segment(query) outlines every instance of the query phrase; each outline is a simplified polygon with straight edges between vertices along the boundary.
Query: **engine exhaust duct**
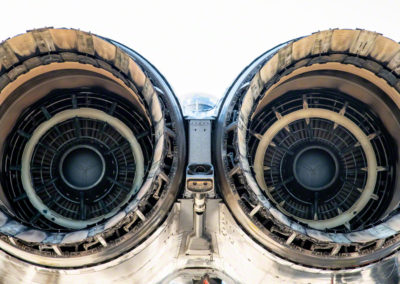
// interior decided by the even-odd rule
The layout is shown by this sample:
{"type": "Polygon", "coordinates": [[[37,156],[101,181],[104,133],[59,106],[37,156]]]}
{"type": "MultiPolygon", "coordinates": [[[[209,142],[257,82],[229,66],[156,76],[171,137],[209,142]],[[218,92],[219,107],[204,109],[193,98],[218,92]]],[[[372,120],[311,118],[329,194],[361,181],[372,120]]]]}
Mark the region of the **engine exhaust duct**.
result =
{"type": "Polygon", "coordinates": [[[376,33],[362,30],[330,30],[320,32],[282,44],[260,56],[243,71],[229,89],[220,107],[215,138],[216,172],[223,196],[234,216],[250,235],[272,252],[286,259],[306,266],[335,269],[361,266],[379,260],[398,250],[400,244],[398,207],[400,199],[398,171],[400,132],[399,113],[400,99],[399,68],[400,48],[399,44],[376,33]]]}
{"type": "Polygon", "coordinates": [[[176,197],[183,174],[185,155],[185,138],[181,111],[171,88],[159,72],[139,54],[116,42],[88,33],[76,30],[47,28],[28,32],[1,43],[0,95],[1,176],[0,248],[10,254],[28,262],[44,266],[61,268],[84,267],[110,260],[137,246],[153,232],[166,217],[176,197]]]}

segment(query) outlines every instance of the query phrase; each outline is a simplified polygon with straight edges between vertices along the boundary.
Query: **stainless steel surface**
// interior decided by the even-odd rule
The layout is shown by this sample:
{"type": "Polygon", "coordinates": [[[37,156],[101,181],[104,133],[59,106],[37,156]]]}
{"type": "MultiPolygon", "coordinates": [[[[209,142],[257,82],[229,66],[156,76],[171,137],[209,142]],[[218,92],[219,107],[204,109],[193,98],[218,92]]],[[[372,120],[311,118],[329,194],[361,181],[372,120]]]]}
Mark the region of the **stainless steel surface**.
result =
{"type": "Polygon", "coordinates": [[[189,128],[188,127],[189,145],[188,164],[211,164],[211,120],[206,120],[192,119],[188,120],[189,128]]]}
{"type": "Polygon", "coordinates": [[[211,120],[188,119],[189,129],[189,150],[187,171],[186,176],[185,197],[193,198],[193,231],[187,235],[184,241],[186,243],[185,254],[192,256],[210,255],[213,250],[209,234],[205,232],[205,220],[207,217],[205,213],[206,209],[207,197],[215,197],[214,174],[214,170],[211,161],[211,120]]]}
{"type": "Polygon", "coordinates": [[[393,255],[379,262],[360,268],[333,271],[304,267],[281,259],[252,240],[236,223],[226,207],[220,200],[209,200],[206,213],[209,217],[206,222],[206,229],[212,237],[212,241],[217,249],[211,255],[203,256],[188,256],[180,253],[180,249],[184,235],[192,230],[191,225],[192,200],[183,200],[175,204],[167,220],[156,230],[152,236],[135,249],[120,257],[108,263],[87,268],[69,270],[61,269],[55,270],[28,264],[1,252],[0,257],[1,262],[0,273],[2,283],[141,283],[191,283],[178,281],[182,274],[190,275],[194,278],[203,275],[208,272],[215,274],[227,283],[359,283],[399,283],[399,255],[393,255]]]}
{"type": "Polygon", "coordinates": [[[186,173],[186,182],[184,196],[187,197],[191,197],[193,193],[198,198],[204,198],[204,194],[210,197],[215,197],[214,170],[211,160],[211,152],[212,120],[206,119],[193,119],[187,118],[188,124],[189,149],[188,158],[188,163],[186,173]]]}

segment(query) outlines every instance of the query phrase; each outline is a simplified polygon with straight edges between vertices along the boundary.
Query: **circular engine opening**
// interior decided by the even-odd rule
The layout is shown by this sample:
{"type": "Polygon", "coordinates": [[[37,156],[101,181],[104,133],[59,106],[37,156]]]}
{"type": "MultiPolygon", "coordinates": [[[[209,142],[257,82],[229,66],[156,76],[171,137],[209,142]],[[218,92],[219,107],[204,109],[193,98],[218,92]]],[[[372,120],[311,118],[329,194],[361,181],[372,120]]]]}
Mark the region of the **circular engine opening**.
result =
{"type": "Polygon", "coordinates": [[[14,128],[8,136],[3,161],[3,168],[11,170],[14,174],[4,179],[3,188],[10,189],[5,192],[12,211],[23,222],[45,230],[67,230],[83,228],[112,216],[134,196],[141,186],[147,170],[151,162],[154,142],[150,134],[152,130],[147,119],[142,118],[136,107],[126,100],[114,94],[100,89],[78,90],[55,90],[22,112],[14,128]]]}
{"type": "Polygon", "coordinates": [[[148,62],[134,51],[114,41],[78,30],[44,28],[27,32],[7,40],[0,44],[7,50],[0,73],[0,125],[1,183],[0,198],[2,203],[0,231],[0,249],[23,260],[43,266],[69,268],[95,265],[115,258],[134,248],[150,235],[158,227],[170,210],[180,187],[185,159],[185,136],[182,120],[182,115],[175,96],[163,76],[148,62]]]}
{"type": "Polygon", "coordinates": [[[249,234],[271,251],[290,261],[314,267],[333,268],[345,268],[364,265],[381,259],[400,248],[399,223],[400,181],[398,177],[400,136],[399,63],[399,44],[373,32],[358,30],[327,30],[280,45],[260,56],[243,71],[228,91],[219,113],[215,140],[216,166],[223,196],[236,218],[249,234]]]}
{"type": "Polygon", "coordinates": [[[280,211],[313,228],[320,229],[331,229],[336,232],[363,229],[379,221],[389,205],[394,194],[394,185],[391,173],[396,167],[394,158],[395,152],[391,147],[394,143],[380,120],[367,105],[349,96],[336,91],[321,89],[304,90],[300,91],[291,91],[268,104],[254,116],[249,126],[249,133],[259,133],[260,135],[250,137],[248,143],[250,158],[257,182],[267,196],[280,211]],[[377,207],[376,196],[380,196],[377,207]]]}

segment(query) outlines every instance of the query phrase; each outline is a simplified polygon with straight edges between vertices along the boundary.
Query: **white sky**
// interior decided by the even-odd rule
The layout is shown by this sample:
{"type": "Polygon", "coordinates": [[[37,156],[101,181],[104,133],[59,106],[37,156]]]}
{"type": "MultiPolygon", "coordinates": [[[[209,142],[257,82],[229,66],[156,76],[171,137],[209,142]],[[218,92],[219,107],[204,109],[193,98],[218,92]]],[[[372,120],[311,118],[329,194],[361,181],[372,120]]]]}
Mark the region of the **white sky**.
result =
{"type": "Polygon", "coordinates": [[[171,84],[176,94],[181,98],[188,94],[198,93],[221,97],[240,71],[260,54],[282,42],[320,30],[332,28],[362,28],[378,32],[397,41],[400,41],[400,1],[338,0],[326,1],[322,0],[274,1],[221,1],[217,0],[189,1],[166,0],[162,1],[119,1],[115,0],[103,1],[68,0],[60,1],[31,0],[21,1],[3,0],[1,5],[0,24],[0,40],[22,33],[29,29],[49,26],[58,27],[70,27],[92,32],[118,41],[136,50],[156,66],[171,84]]]}

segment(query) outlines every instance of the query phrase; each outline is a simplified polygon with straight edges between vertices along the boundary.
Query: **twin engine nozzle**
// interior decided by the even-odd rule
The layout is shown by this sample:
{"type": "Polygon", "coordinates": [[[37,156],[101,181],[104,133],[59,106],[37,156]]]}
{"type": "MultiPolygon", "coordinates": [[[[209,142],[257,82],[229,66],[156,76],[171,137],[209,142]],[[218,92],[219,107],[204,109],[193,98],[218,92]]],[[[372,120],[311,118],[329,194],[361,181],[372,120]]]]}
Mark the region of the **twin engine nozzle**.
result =
{"type": "MultiPolygon", "coordinates": [[[[362,30],[327,30],[285,43],[261,55],[243,71],[228,90],[213,120],[211,146],[212,164],[206,164],[213,172],[212,179],[186,172],[186,179],[193,190],[213,189],[214,181],[217,195],[223,198],[236,220],[248,234],[266,249],[289,261],[314,267],[337,269],[364,265],[383,258],[398,250],[400,244],[398,207],[400,199],[398,168],[400,137],[400,45],[376,33],[362,30]]],[[[184,119],[178,102],[168,82],[149,62],[132,50],[114,41],[77,30],[61,29],[39,29],[12,38],[0,44],[0,138],[1,176],[0,249],[25,261],[45,266],[75,268],[106,262],[138,246],[164,221],[173,204],[183,193],[187,153],[184,119]]]]}

